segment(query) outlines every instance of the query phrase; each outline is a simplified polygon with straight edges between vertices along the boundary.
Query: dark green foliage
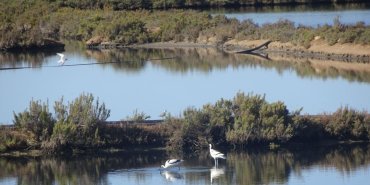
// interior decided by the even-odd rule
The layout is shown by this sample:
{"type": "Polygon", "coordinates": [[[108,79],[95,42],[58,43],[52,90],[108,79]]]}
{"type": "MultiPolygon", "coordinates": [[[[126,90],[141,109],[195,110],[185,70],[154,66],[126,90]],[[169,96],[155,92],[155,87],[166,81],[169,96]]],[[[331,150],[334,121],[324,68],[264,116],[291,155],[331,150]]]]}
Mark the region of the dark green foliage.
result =
{"type": "Polygon", "coordinates": [[[193,108],[189,108],[183,112],[184,118],[180,120],[168,120],[172,127],[176,128],[172,130],[172,134],[169,140],[168,147],[172,149],[176,149],[180,151],[183,150],[196,150],[202,147],[207,144],[207,139],[209,131],[208,129],[209,119],[208,115],[202,111],[193,108]]]}
{"type": "Polygon", "coordinates": [[[366,112],[359,112],[346,108],[340,109],[332,115],[316,116],[299,116],[300,110],[290,113],[284,103],[280,102],[268,103],[263,96],[250,94],[238,93],[231,101],[222,99],[213,105],[209,104],[198,110],[193,108],[186,109],[183,114],[183,118],[173,118],[166,120],[166,124],[169,129],[170,136],[168,144],[168,149],[183,150],[196,150],[202,147],[206,147],[209,142],[219,146],[226,145],[232,145],[236,147],[242,147],[248,144],[286,143],[291,141],[298,142],[316,142],[333,139],[338,141],[351,139],[358,140],[369,140],[370,123],[369,116],[366,112]]]}
{"type": "Polygon", "coordinates": [[[296,45],[301,45],[305,47],[305,48],[309,48],[311,45],[310,41],[314,40],[315,34],[316,34],[314,30],[313,32],[311,28],[303,27],[299,27],[296,31],[293,36],[293,40],[292,43],[296,45]]]}
{"type": "Polygon", "coordinates": [[[19,132],[8,129],[0,128],[0,153],[3,152],[5,152],[11,150],[24,149],[28,147],[29,147],[29,145],[34,143],[33,141],[29,141],[30,137],[27,133],[23,132],[19,132]]]}
{"type": "Polygon", "coordinates": [[[82,94],[67,106],[63,105],[63,98],[60,102],[55,102],[54,108],[58,119],[53,130],[52,138],[51,138],[50,142],[44,144],[44,148],[50,148],[53,150],[58,150],[75,145],[76,146],[84,147],[88,147],[100,144],[100,137],[99,128],[106,120],[110,114],[110,110],[106,109],[104,103],[100,105],[99,100],[94,101],[94,97],[90,94],[82,94]]]}
{"type": "Polygon", "coordinates": [[[128,124],[124,124],[114,125],[107,125],[101,128],[101,140],[102,144],[106,147],[133,147],[144,146],[157,147],[164,146],[167,140],[167,134],[161,131],[166,129],[160,124],[156,125],[134,124],[128,124]]]}
{"type": "Polygon", "coordinates": [[[233,144],[242,145],[249,142],[285,142],[289,140],[293,135],[294,124],[293,119],[297,114],[290,114],[284,103],[280,102],[272,103],[267,103],[264,97],[257,95],[245,95],[242,93],[238,93],[234,99],[235,115],[235,123],[233,124],[233,128],[228,131],[227,136],[228,141],[233,144]]]}
{"type": "Polygon", "coordinates": [[[230,129],[235,118],[234,115],[233,108],[233,104],[231,101],[222,99],[215,103],[215,105],[211,105],[209,104],[204,106],[203,108],[204,112],[208,115],[209,119],[209,126],[210,124],[208,142],[210,142],[214,144],[215,145],[223,145],[227,143],[226,134],[229,129],[230,129]]]}
{"type": "Polygon", "coordinates": [[[296,116],[294,119],[294,124],[295,122],[294,129],[294,135],[292,138],[293,141],[298,142],[318,142],[323,140],[328,139],[328,134],[325,130],[323,124],[317,121],[313,118],[309,116],[296,116]]]}
{"type": "Polygon", "coordinates": [[[296,29],[293,22],[292,22],[288,20],[279,20],[278,22],[269,24],[269,23],[262,26],[261,34],[261,38],[264,39],[269,39],[275,41],[286,42],[291,41],[292,38],[295,33],[296,29]]]}
{"type": "MultiPolygon", "coordinates": [[[[52,2],[62,7],[66,7],[82,9],[96,9],[111,8],[114,10],[132,10],[145,8],[148,9],[158,9],[181,8],[204,7],[217,7],[226,6],[255,5],[288,4],[286,3],[294,4],[311,3],[316,1],[308,0],[303,0],[297,1],[289,0],[291,1],[281,0],[231,0],[43,0],[48,2],[52,2]]],[[[339,2],[337,0],[320,0],[320,2],[333,3],[339,2]]],[[[362,0],[341,0],[340,2],[353,2],[360,1],[362,0]]]]}
{"type": "Polygon", "coordinates": [[[290,114],[285,105],[281,102],[272,103],[270,104],[266,102],[263,96],[240,93],[238,93],[232,101],[222,99],[213,105],[205,105],[202,110],[190,109],[184,110],[183,119],[174,119],[178,121],[170,120],[170,125],[175,128],[169,142],[169,147],[177,149],[189,149],[194,150],[205,146],[209,143],[213,143],[219,145],[231,144],[241,146],[247,144],[260,142],[264,143],[273,142],[286,142],[294,135],[295,123],[295,118],[299,113],[290,114]]]}
{"type": "Polygon", "coordinates": [[[332,115],[332,119],[328,120],[325,124],[325,130],[329,132],[329,134],[330,134],[336,138],[343,139],[367,139],[369,138],[370,124],[370,120],[368,115],[367,117],[365,112],[361,112],[351,109],[347,107],[343,107],[339,109],[332,115]]]}
{"type": "Polygon", "coordinates": [[[106,120],[111,112],[90,94],[83,94],[67,105],[63,104],[63,98],[54,104],[55,118],[49,113],[47,104],[42,104],[38,101],[31,101],[29,110],[14,115],[15,128],[0,127],[0,152],[33,147],[52,153],[70,151],[74,149],[83,149],[134,146],[166,146],[170,149],[180,151],[189,150],[194,151],[206,147],[210,143],[220,146],[231,145],[235,147],[243,147],[248,144],[266,144],[270,143],[281,144],[292,142],[318,142],[328,140],[340,141],[357,140],[369,141],[370,137],[370,115],[366,112],[360,112],[347,107],[341,108],[331,115],[309,116],[299,116],[300,110],[291,113],[283,102],[276,102],[270,103],[266,101],[264,96],[249,94],[239,93],[231,100],[222,99],[213,104],[204,105],[202,109],[189,108],[184,111],[182,118],[175,118],[168,114],[164,115],[164,124],[145,124],[145,114],[136,113],[134,117],[141,118],[138,123],[123,122],[112,125],[106,124],[106,120]]]}
{"type": "Polygon", "coordinates": [[[22,130],[25,132],[29,132],[33,135],[33,139],[37,142],[38,142],[49,139],[52,133],[52,131],[55,121],[48,109],[48,104],[42,104],[41,101],[36,101],[32,100],[29,105],[29,109],[24,111],[24,112],[16,114],[14,112],[14,124],[17,128],[22,130]]]}

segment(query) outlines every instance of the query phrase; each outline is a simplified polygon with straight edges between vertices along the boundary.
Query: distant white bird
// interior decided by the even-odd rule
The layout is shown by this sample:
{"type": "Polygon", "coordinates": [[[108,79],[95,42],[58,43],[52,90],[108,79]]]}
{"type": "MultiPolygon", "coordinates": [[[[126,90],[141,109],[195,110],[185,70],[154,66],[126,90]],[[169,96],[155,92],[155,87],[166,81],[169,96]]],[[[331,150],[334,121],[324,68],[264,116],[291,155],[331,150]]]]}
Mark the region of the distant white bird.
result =
{"type": "Polygon", "coordinates": [[[65,58],[65,55],[60,53],[57,53],[58,56],[60,56],[60,61],[59,59],[58,64],[63,65],[64,64],[66,60],[67,60],[69,59],[65,58]]]}
{"type": "Polygon", "coordinates": [[[169,159],[171,160],[167,160],[165,163],[165,165],[161,165],[162,168],[169,168],[178,166],[180,170],[179,164],[180,165],[183,161],[184,160],[176,159],[169,159]]]}
{"type": "Polygon", "coordinates": [[[218,160],[219,158],[226,159],[225,155],[222,153],[216,150],[212,149],[212,145],[210,143],[209,145],[210,151],[210,155],[214,158],[215,162],[215,166],[219,165],[218,164],[218,160]]]}

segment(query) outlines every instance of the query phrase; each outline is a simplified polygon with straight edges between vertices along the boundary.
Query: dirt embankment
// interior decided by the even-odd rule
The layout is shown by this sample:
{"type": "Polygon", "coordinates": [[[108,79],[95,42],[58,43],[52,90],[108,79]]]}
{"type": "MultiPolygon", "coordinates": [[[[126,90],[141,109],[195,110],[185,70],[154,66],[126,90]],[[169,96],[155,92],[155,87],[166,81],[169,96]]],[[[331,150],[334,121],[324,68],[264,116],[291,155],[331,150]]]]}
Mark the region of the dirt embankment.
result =
{"type": "MultiPolygon", "coordinates": [[[[290,43],[272,42],[268,45],[266,52],[276,52],[283,53],[290,56],[294,57],[303,58],[307,58],[323,60],[331,60],[351,62],[370,63],[370,45],[348,44],[350,43],[342,44],[337,44],[331,45],[327,44],[324,40],[320,38],[316,38],[315,40],[311,41],[311,45],[308,49],[301,46],[296,46],[290,43]]],[[[253,48],[266,42],[268,40],[255,40],[251,41],[247,40],[241,41],[231,40],[223,44],[224,48],[233,48],[237,50],[248,48],[253,48]]],[[[227,51],[233,52],[232,50],[227,51]]]]}
{"type": "MultiPolygon", "coordinates": [[[[321,60],[329,60],[364,63],[370,63],[370,45],[363,45],[350,43],[329,45],[326,41],[319,37],[316,37],[311,43],[309,48],[305,48],[302,46],[297,46],[291,43],[284,43],[275,41],[270,43],[267,48],[262,51],[268,53],[279,53],[295,58],[305,58],[321,60]]],[[[264,43],[269,40],[243,40],[239,41],[234,39],[228,41],[224,43],[220,43],[216,38],[208,38],[206,39],[198,38],[196,42],[175,42],[173,41],[130,45],[130,46],[104,41],[100,39],[91,39],[86,43],[88,47],[109,49],[112,48],[128,47],[153,48],[177,48],[194,47],[198,48],[207,47],[217,47],[227,52],[232,53],[238,51],[256,47],[264,43]]]]}

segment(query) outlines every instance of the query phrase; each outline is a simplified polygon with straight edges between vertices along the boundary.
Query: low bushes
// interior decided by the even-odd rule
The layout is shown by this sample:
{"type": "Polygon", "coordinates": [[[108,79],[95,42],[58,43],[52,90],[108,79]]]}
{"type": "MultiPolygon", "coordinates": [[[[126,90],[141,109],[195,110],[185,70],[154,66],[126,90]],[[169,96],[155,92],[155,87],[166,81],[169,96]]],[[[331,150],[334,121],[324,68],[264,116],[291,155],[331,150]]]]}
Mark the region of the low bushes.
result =
{"type": "Polygon", "coordinates": [[[356,111],[347,107],[338,109],[333,115],[310,116],[303,116],[299,115],[300,111],[290,112],[283,102],[268,103],[263,96],[250,94],[239,93],[231,100],[220,100],[214,104],[207,104],[201,109],[197,109],[191,108],[184,111],[183,118],[176,118],[166,119],[167,127],[171,128],[172,133],[167,144],[168,148],[179,150],[196,150],[207,146],[208,143],[213,143],[217,145],[232,146],[242,148],[249,144],[259,144],[266,145],[270,143],[278,143],[282,144],[290,142],[318,142],[328,140],[340,141],[357,140],[364,140],[368,141],[370,138],[370,115],[366,112],[362,112],[356,111]]]}
{"type": "Polygon", "coordinates": [[[208,142],[220,146],[234,146],[234,148],[241,148],[251,144],[267,145],[271,143],[280,144],[286,144],[292,142],[346,141],[355,140],[370,141],[370,115],[366,112],[361,112],[345,107],[340,108],[332,114],[315,116],[309,115],[300,116],[300,110],[291,113],[283,102],[276,102],[270,103],[266,101],[264,96],[251,94],[237,93],[235,97],[231,100],[222,99],[213,104],[206,104],[201,109],[191,108],[186,109],[181,117],[173,117],[169,114],[165,114],[163,123],[145,124],[145,113],[134,112],[131,122],[122,121],[116,124],[107,124],[106,120],[111,112],[90,94],[83,94],[68,104],[64,104],[62,99],[54,104],[55,115],[49,113],[47,104],[43,104],[39,101],[31,101],[29,109],[14,115],[14,128],[6,127],[0,128],[0,152],[32,148],[41,149],[49,153],[61,153],[71,151],[75,149],[88,149],[132,147],[148,146],[153,147],[166,147],[171,150],[182,151],[194,151],[208,146],[208,142]]]}

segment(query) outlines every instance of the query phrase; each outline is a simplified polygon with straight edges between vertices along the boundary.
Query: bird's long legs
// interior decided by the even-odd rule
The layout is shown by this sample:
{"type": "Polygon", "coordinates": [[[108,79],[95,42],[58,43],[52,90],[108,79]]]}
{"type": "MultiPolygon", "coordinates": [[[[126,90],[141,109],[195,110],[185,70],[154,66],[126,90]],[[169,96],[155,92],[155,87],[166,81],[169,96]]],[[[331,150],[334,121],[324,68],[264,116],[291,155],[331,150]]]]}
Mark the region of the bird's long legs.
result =
{"type": "Polygon", "coordinates": [[[213,160],[215,160],[215,166],[217,169],[218,165],[218,159],[217,158],[213,160]]]}

